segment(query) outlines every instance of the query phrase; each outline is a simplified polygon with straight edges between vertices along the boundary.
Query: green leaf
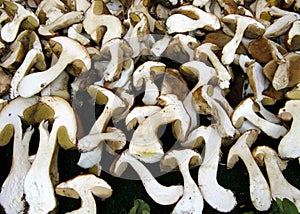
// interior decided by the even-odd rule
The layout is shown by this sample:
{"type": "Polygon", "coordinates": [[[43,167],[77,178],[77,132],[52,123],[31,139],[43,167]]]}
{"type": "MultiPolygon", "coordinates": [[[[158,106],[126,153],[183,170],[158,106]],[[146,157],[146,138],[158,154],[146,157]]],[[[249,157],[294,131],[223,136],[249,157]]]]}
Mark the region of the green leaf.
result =
{"type": "Polygon", "coordinates": [[[129,214],[150,214],[150,208],[148,204],[142,200],[141,199],[137,199],[134,201],[134,205],[129,212],[129,214]]]}
{"type": "Polygon", "coordinates": [[[297,214],[299,213],[297,208],[293,202],[292,202],[288,199],[284,198],[282,202],[283,208],[285,214],[297,214]]]}
{"type": "Polygon", "coordinates": [[[283,203],[281,199],[277,198],[276,199],[276,203],[278,207],[280,212],[284,212],[283,205],[283,203]]]}

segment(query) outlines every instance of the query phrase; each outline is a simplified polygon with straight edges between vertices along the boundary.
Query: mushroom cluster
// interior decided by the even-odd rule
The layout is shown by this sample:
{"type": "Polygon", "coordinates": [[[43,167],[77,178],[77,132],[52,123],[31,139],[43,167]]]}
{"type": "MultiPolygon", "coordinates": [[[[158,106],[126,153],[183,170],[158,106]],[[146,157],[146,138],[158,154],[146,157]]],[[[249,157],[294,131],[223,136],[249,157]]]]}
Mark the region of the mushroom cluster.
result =
{"type": "Polygon", "coordinates": [[[12,164],[9,173],[1,186],[0,203],[6,213],[46,213],[59,211],[59,196],[81,199],[81,207],[69,213],[96,213],[98,208],[93,195],[105,200],[113,194],[110,184],[100,178],[103,170],[117,177],[125,176],[129,164],[134,171],[130,173],[131,179],[140,179],[150,197],[159,205],[174,205],[172,213],[202,213],[205,202],[218,212],[231,212],[238,202],[233,191],[220,185],[217,176],[222,153],[227,157],[226,165],[229,171],[241,159],[248,170],[250,197],[254,207],[259,211],[269,211],[272,200],[288,198],[300,209],[300,191],[289,183],[282,172],[287,166],[289,160],[300,158],[300,145],[297,138],[299,126],[297,120],[300,109],[300,5],[298,0],[271,1],[263,0],[246,1],[242,0],[151,0],[21,0],[17,1],[1,0],[0,5],[0,97],[0,147],[13,142],[12,164]],[[75,150],[81,155],[76,162],[83,172],[66,180],[61,179],[59,173],[58,155],[60,150],[75,150]],[[182,174],[183,183],[163,186],[155,177],[176,169],[182,174]],[[268,137],[274,141],[272,146],[257,141],[259,135],[268,137]],[[191,168],[198,168],[197,177],[191,175],[191,168]],[[38,147],[34,154],[31,150],[33,143],[38,147]]]}

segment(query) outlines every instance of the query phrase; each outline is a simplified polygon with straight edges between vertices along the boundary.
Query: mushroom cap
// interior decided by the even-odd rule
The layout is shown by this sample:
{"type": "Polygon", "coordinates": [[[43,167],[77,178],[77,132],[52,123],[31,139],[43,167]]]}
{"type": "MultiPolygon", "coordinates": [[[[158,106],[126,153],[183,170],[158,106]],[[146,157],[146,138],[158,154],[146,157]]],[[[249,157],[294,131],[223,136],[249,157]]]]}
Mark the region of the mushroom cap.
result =
{"type": "Polygon", "coordinates": [[[80,198],[80,194],[79,192],[83,191],[87,191],[92,193],[94,195],[102,199],[106,199],[112,195],[112,190],[108,183],[102,179],[99,178],[94,175],[90,174],[85,174],[87,175],[80,175],[68,181],[58,184],[55,189],[56,194],[72,198],[76,198],[76,199],[80,198]]]}
{"type": "Polygon", "coordinates": [[[229,26],[229,28],[235,29],[233,28],[235,28],[237,24],[239,19],[244,20],[248,25],[248,26],[244,33],[245,37],[253,39],[257,38],[261,36],[265,33],[265,26],[251,17],[243,16],[235,14],[230,14],[223,17],[222,18],[222,22],[223,22],[229,26]]]}

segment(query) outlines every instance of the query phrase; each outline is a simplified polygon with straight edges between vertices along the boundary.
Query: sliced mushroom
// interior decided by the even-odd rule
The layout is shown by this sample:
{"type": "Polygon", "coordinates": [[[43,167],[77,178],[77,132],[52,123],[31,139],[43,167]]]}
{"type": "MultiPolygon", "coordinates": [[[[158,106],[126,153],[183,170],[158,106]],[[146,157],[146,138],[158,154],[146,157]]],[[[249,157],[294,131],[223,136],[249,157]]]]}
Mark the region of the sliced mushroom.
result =
{"type": "Polygon", "coordinates": [[[24,8],[21,4],[14,2],[4,2],[5,6],[9,8],[12,7],[16,7],[16,13],[14,16],[13,20],[4,25],[1,30],[1,38],[6,42],[10,42],[14,41],[16,37],[20,27],[21,23],[25,21],[29,23],[29,26],[31,26],[34,28],[38,27],[39,23],[39,20],[33,12],[24,8]]]}
{"type": "Polygon", "coordinates": [[[265,33],[264,32],[264,37],[270,38],[275,37],[282,35],[287,32],[293,23],[294,22],[297,20],[297,16],[293,14],[288,14],[281,17],[274,21],[274,23],[267,27],[265,33]]]}
{"type": "Polygon", "coordinates": [[[284,107],[279,110],[279,117],[284,120],[289,120],[293,119],[292,124],[289,131],[288,131],[286,135],[284,135],[279,144],[278,148],[278,152],[281,158],[296,158],[300,157],[300,146],[297,139],[299,125],[300,125],[298,121],[299,117],[300,101],[298,100],[290,100],[286,102],[284,107]]]}
{"type": "Polygon", "coordinates": [[[244,35],[250,38],[256,38],[260,36],[265,33],[265,27],[261,23],[250,17],[233,14],[229,14],[229,15],[223,17],[222,20],[226,24],[231,24],[236,25],[236,30],[234,36],[224,47],[222,51],[222,56],[221,60],[223,64],[228,65],[232,63],[233,62],[236,50],[241,42],[244,35]]]}
{"type": "Polygon", "coordinates": [[[280,136],[284,136],[287,132],[286,127],[285,129],[282,125],[276,124],[275,124],[258,116],[255,112],[260,110],[255,110],[255,105],[252,99],[250,98],[246,98],[237,106],[231,116],[231,120],[233,125],[237,128],[241,127],[245,118],[250,122],[257,127],[266,134],[271,137],[276,139],[280,137],[280,136]]]}
{"type": "Polygon", "coordinates": [[[41,23],[49,24],[67,12],[67,7],[62,1],[58,0],[45,0],[41,1],[37,8],[36,13],[36,14],[39,19],[41,23]]]}
{"type": "Polygon", "coordinates": [[[296,20],[292,25],[292,26],[289,31],[287,35],[286,45],[288,48],[288,49],[293,51],[298,50],[300,49],[299,43],[300,33],[300,21],[298,20],[296,20]]]}
{"type": "Polygon", "coordinates": [[[212,126],[206,127],[202,126],[196,129],[189,134],[187,141],[186,141],[181,144],[185,147],[197,147],[203,144],[203,139],[205,142],[204,152],[204,157],[199,169],[198,174],[198,184],[201,192],[205,201],[210,204],[213,208],[221,212],[230,212],[235,206],[237,202],[231,190],[226,189],[219,185],[217,178],[218,163],[219,163],[221,149],[222,139],[217,130],[217,127],[214,125],[210,125],[212,126]]]}
{"type": "Polygon", "coordinates": [[[73,24],[72,26],[68,28],[68,37],[73,39],[79,42],[83,45],[88,45],[90,44],[90,40],[84,35],[81,34],[83,26],[82,24],[73,24]]]}
{"type": "Polygon", "coordinates": [[[63,182],[56,186],[55,190],[56,194],[76,199],[81,198],[81,206],[79,209],[69,212],[70,214],[89,213],[97,213],[97,209],[95,200],[93,196],[99,197],[103,200],[109,198],[112,194],[112,190],[110,186],[107,182],[102,179],[90,174],[80,175],[65,182],[63,182]]]}
{"type": "Polygon", "coordinates": [[[19,98],[15,99],[5,106],[0,113],[0,146],[3,146],[9,143],[13,135],[14,136],[13,155],[12,160],[12,165],[8,176],[2,185],[0,196],[0,202],[3,207],[7,213],[17,213],[24,212],[25,208],[24,191],[23,186],[25,177],[30,167],[30,164],[28,160],[29,156],[29,142],[34,131],[32,127],[30,127],[23,133],[22,127],[22,123],[21,119],[24,115],[23,114],[26,109],[34,105],[38,102],[38,97],[32,97],[27,99],[23,98],[19,98]]]}
{"type": "Polygon", "coordinates": [[[183,194],[183,187],[180,185],[176,185],[167,187],[160,184],[156,180],[148,169],[139,161],[133,157],[129,154],[128,150],[125,150],[114,162],[110,168],[110,172],[117,176],[121,176],[126,169],[128,164],[135,170],[142,182],[149,196],[157,203],[163,205],[168,205],[173,204],[178,201],[178,200],[183,194]]]}
{"type": "Polygon", "coordinates": [[[8,73],[7,73],[3,70],[0,67],[0,96],[1,96],[8,93],[10,89],[10,85],[12,80],[12,76],[8,73]]]}
{"type": "Polygon", "coordinates": [[[159,99],[159,103],[164,106],[161,110],[153,114],[143,121],[138,127],[133,134],[131,141],[129,145],[129,154],[143,161],[148,163],[152,163],[156,162],[160,160],[164,153],[163,149],[157,134],[158,129],[161,125],[166,124],[173,123],[173,133],[177,139],[181,141],[185,140],[190,123],[189,115],[187,113],[184,107],[182,102],[177,99],[176,95],[169,94],[165,95],[160,95],[159,99]]]}
{"type": "Polygon", "coordinates": [[[213,15],[215,14],[208,13],[192,5],[186,5],[175,9],[171,11],[171,16],[167,19],[166,24],[169,35],[176,32],[179,33],[192,31],[201,28],[205,28],[203,29],[214,31],[212,30],[217,30],[221,27],[220,22],[217,16],[213,15]]]}
{"type": "Polygon", "coordinates": [[[232,146],[229,152],[227,160],[227,168],[231,169],[240,158],[241,158],[245,165],[249,174],[250,190],[250,194],[251,200],[255,208],[260,211],[264,211],[268,210],[271,204],[271,193],[267,182],[251,154],[250,148],[252,144],[256,141],[258,134],[256,130],[248,130],[244,134],[240,136],[236,143],[232,146]]]}
{"type": "Polygon", "coordinates": [[[202,213],[203,208],[204,206],[203,202],[203,198],[197,185],[191,176],[189,169],[189,165],[191,161],[195,162],[198,166],[201,162],[201,158],[199,154],[194,151],[190,149],[176,150],[174,149],[165,154],[160,163],[161,167],[164,171],[169,171],[177,166],[178,166],[181,173],[183,177],[183,195],[181,199],[177,203],[172,212],[173,213],[202,213]]]}
{"type": "Polygon", "coordinates": [[[286,198],[293,202],[297,207],[299,211],[300,207],[300,191],[289,183],[285,178],[281,172],[287,167],[287,162],[280,159],[276,151],[267,146],[258,146],[253,150],[253,155],[258,163],[262,165],[265,164],[269,180],[271,193],[273,199],[276,200],[277,198],[282,199],[286,198]]]}
{"type": "Polygon", "coordinates": [[[157,86],[154,81],[155,76],[157,76],[164,73],[165,68],[165,64],[158,62],[151,61],[147,61],[141,65],[134,71],[133,76],[133,84],[136,89],[140,90],[143,85],[145,85],[144,96],[142,100],[145,105],[153,105],[157,103],[157,99],[159,95],[159,91],[157,86]]]}
{"type": "Polygon", "coordinates": [[[20,96],[25,97],[29,97],[39,92],[52,82],[56,78],[60,75],[63,70],[71,63],[76,68],[78,73],[83,72],[89,69],[91,65],[91,60],[85,48],[75,41],[67,37],[60,36],[51,39],[50,42],[52,43],[54,51],[59,51],[61,52],[57,63],[48,69],[42,72],[33,73],[26,76],[21,80],[18,89],[20,96]]]}

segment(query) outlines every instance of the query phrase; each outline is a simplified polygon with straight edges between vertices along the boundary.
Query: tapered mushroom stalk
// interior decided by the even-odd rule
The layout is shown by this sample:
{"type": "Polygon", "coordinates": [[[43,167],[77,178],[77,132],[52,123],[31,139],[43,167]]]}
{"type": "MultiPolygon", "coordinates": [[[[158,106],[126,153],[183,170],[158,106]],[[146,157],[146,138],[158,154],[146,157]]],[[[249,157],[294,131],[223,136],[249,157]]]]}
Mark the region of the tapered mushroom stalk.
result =
{"type": "Polygon", "coordinates": [[[189,115],[187,113],[181,101],[178,100],[176,95],[169,94],[167,95],[161,95],[159,98],[161,104],[163,104],[164,108],[150,116],[141,123],[135,131],[132,137],[131,141],[129,145],[129,153],[135,157],[145,162],[152,163],[159,161],[164,153],[162,146],[159,139],[157,135],[158,128],[162,125],[166,124],[173,123],[173,133],[177,139],[181,141],[185,140],[190,123],[189,115]]]}
{"type": "Polygon", "coordinates": [[[19,85],[18,90],[20,96],[25,97],[29,97],[39,92],[47,86],[63,72],[66,67],[70,64],[72,64],[80,70],[79,72],[88,70],[91,66],[91,62],[90,57],[86,49],[77,42],[67,37],[61,36],[50,39],[50,44],[53,44],[53,49],[61,51],[59,58],[56,64],[46,70],[42,72],[33,73],[26,76],[22,79],[19,85]]]}
{"type": "Polygon", "coordinates": [[[159,91],[154,81],[155,77],[156,76],[164,73],[165,68],[165,64],[159,62],[149,61],[148,61],[139,66],[134,72],[133,75],[133,86],[139,90],[144,85],[145,89],[144,94],[144,96],[142,100],[145,105],[155,105],[157,102],[157,98],[159,95],[159,91]]]}
{"type": "Polygon", "coordinates": [[[237,202],[231,190],[226,189],[219,185],[217,178],[217,173],[221,150],[222,139],[215,125],[210,125],[212,126],[206,127],[202,126],[198,128],[191,132],[187,140],[181,144],[184,146],[193,147],[197,147],[201,144],[203,144],[202,139],[205,141],[204,153],[204,157],[199,169],[198,174],[198,184],[201,192],[205,201],[211,205],[215,209],[221,212],[230,212],[235,206],[237,202]]]}
{"type": "Polygon", "coordinates": [[[102,179],[90,174],[80,175],[76,177],[65,182],[59,184],[55,189],[56,194],[76,199],[81,198],[81,207],[78,209],[67,213],[70,214],[97,213],[97,208],[95,200],[93,196],[99,197],[103,200],[109,198],[112,194],[112,190],[110,186],[107,182],[102,179]]]}
{"type": "Polygon", "coordinates": [[[197,185],[191,176],[189,169],[189,165],[191,161],[195,162],[198,166],[201,162],[201,158],[199,154],[190,149],[185,149],[181,150],[172,150],[165,154],[161,161],[161,168],[166,171],[174,169],[177,165],[183,177],[184,186],[182,198],[178,201],[172,212],[172,213],[176,214],[185,213],[202,213],[203,207],[204,206],[203,202],[203,198],[197,185]]]}
{"type": "MultiPolygon", "coordinates": [[[[62,148],[67,149],[74,148],[76,144],[76,140],[77,126],[74,112],[68,102],[61,98],[57,97],[43,96],[40,100],[40,104],[47,107],[52,113],[52,118],[46,118],[49,119],[54,119],[50,135],[48,129],[48,122],[41,122],[39,127],[40,135],[40,141],[37,153],[30,169],[25,177],[24,188],[26,199],[29,205],[29,213],[47,213],[53,210],[57,205],[52,180],[50,175],[51,167],[55,166],[58,163],[52,163],[58,154],[57,142],[62,148]]],[[[36,114],[40,114],[38,108],[36,114]]],[[[46,116],[45,113],[41,116],[46,116]]]]}
{"type": "Polygon", "coordinates": [[[32,97],[27,99],[23,98],[18,98],[12,101],[4,107],[0,113],[0,146],[3,146],[9,143],[13,135],[14,135],[13,155],[12,160],[12,164],[10,172],[8,176],[2,185],[0,196],[0,202],[7,214],[8,213],[20,213],[24,212],[25,205],[24,196],[24,188],[23,190],[24,179],[30,167],[30,164],[28,160],[29,156],[29,142],[34,131],[30,126],[25,132],[23,136],[21,117],[22,119],[24,110],[34,105],[38,102],[38,97],[32,97]]]}
{"type": "Polygon", "coordinates": [[[269,147],[265,146],[259,146],[254,149],[253,154],[259,164],[265,164],[269,180],[272,197],[275,201],[278,198],[282,200],[282,199],[286,198],[293,202],[297,207],[298,210],[300,210],[300,190],[291,185],[285,178],[282,173],[282,171],[286,168],[287,164],[287,161],[284,161],[279,158],[278,154],[274,150],[269,147]]]}
{"type": "Polygon", "coordinates": [[[300,147],[298,139],[298,134],[300,126],[300,118],[299,114],[300,106],[300,100],[291,100],[287,101],[284,107],[280,109],[279,114],[280,117],[285,120],[291,120],[292,118],[292,124],[289,131],[288,132],[281,140],[278,147],[278,152],[281,158],[296,158],[300,157],[300,147]]]}
{"type": "Polygon", "coordinates": [[[93,137],[93,145],[98,145],[94,150],[82,153],[78,162],[78,165],[84,168],[89,168],[97,164],[101,161],[103,145],[103,135],[99,134],[104,132],[110,119],[115,115],[119,115],[125,110],[126,104],[116,95],[111,91],[102,87],[95,85],[91,85],[88,89],[89,94],[95,99],[95,102],[99,104],[105,104],[104,109],[100,116],[99,116],[90,130],[89,134],[79,140],[78,143],[79,148],[90,143],[91,137],[93,137]]]}
{"type": "Polygon", "coordinates": [[[128,164],[135,170],[142,182],[147,192],[152,199],[157,203],[163,205],[168,205],[173,204],[178,201],[178,200],[183,194],[183,187],[180,185],[171,186],[167,187],[160,184],[156,180],[148,169],[139,161],[133,157],[129,154],[128,150],[126,150],[115,160],[110,169],[111,173],[117,176],[121,176],[126,169],[128,164]]]}
{"type": "Polygon", "coordinates": [[[232,168],[239,159],[240,157],[244,163],[247,169],[249,175],[250,189],[250,194],[251,200],[255,208],[260,211],[264,211],[268,210],[271,204],[271,193],[267,182],[255,161],[253,157],[249,148],[256,141],[258,134],[256,130],[248,130],[244,134],[240,136],[236,143],[232,146],[229,152],[227,162],[227,166],[229,169],[232,168]]]}

